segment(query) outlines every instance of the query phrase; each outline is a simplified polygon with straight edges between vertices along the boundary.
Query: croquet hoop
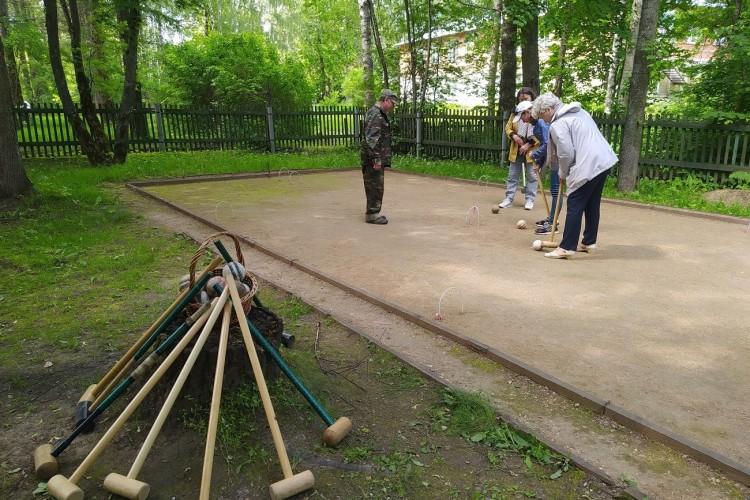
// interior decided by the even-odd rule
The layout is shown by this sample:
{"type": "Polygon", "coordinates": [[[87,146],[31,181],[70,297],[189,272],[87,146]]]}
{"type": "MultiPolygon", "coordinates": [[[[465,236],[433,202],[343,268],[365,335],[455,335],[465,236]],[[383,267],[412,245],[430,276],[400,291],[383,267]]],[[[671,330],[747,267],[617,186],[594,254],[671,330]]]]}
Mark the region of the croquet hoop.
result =
{"type": "MultiPolygon", "coordinates": [[[[241,297],[241,304],[246,316],[249,312],[252,305],[252,299],[258,290],[258,282],[256,277],[248,272],[241,249],[239,238],[235,234],[228,232],[218,232],[209,236],[204,240],[196,251],[191,260],[189,270],[190,282],[189,286],[192,287],[195,283],[197,265],[205,253],[207,248],[219,237],[224,236],[231,238],[234,243],[235,251],[235,260],[245,267],[245,275],[240,281],[249,287],[250,291],[241,297]]],[[[193,302],[186,307],[191,313],[197,310],[201,305],[193,302]]],[[[216,268],[211,273],[212,276],[222,276],[222,268],[216,268]]],[[[233,325],[237,325],[237,318],[233,315],[232,320],[233,325]]]]}

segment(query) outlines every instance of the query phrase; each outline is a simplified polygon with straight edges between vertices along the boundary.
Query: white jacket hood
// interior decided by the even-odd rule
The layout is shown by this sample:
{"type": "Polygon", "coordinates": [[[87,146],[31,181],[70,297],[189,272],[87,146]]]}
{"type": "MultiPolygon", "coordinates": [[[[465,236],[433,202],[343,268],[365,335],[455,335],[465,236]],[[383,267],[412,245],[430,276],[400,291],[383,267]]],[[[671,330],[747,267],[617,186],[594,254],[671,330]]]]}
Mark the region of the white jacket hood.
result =
{"type": "Polygon", "coordinates": [[[570,112],[579,112],[582,108],[580,102],[573,102],[562,105],[555,114],[552,119],[552,121],[570,112]]]}

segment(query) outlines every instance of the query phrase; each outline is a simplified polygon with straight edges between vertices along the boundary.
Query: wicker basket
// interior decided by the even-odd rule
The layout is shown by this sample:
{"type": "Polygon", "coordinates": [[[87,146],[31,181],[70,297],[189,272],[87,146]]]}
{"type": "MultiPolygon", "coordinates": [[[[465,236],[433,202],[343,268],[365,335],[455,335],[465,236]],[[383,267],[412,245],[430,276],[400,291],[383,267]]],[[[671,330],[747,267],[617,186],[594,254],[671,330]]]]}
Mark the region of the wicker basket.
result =
{"type": "MultiPolygon", "coordinates": [[[[240,242],[236,235],[228,232],[218,232],[207,237],[202,243],[196,251],[190,263],[189,272],[190,279],[189,284],[189,288],[194,287],[196,276],[196,266],[208,248],[219,236],[227,236],[233,240],[235,248],[236,261],[245,266],[245,275],[240,281],[245,284],[250,288],[249,292],[241,296],[241,302],[245,315],[249,313],[252,306],[252,299],[258,290],[258,283],[256,277],[249,273],[246,268],[243,255],[241,251],[240,242]]],[[[194,313],[201,305],[195,302],[192,302],[186,306],[190,314],[194,313]]],[[[211,273],[212,276],[222,276],[222,268],[214,269],[211,273]]],[[[237,325],[237,320],[236,316],[232,316],[232,324],[237,325]]]]}

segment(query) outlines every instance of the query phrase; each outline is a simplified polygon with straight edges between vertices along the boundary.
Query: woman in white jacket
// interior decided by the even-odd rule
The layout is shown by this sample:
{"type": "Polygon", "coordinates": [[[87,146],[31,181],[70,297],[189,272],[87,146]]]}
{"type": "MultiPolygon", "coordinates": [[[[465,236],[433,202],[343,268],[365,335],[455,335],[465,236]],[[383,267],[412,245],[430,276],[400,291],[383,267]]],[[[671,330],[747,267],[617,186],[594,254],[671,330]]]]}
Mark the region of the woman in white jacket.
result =
{"type": "Polygon", "coordinates": [[[545,93],[535,100],[532,110],[532,117],[544,119],[550,124],[550,130],[547,161],[552,162],[556,157],[559,167],[560,182],[567,184],[567,212],[563,236],[560,246],[552,252],[546,253],[545,257],[560,259],[574,255],[576,250],[586,252],[594,251],[596,245],[600,214],[601,196],[608,172],[619,160],[591,117],[578,102],[563,104],[558,97],[551,93],[545,93]],[[577,246],[582,219],[585,214],[585,227],[581,245],[577,246]]]}

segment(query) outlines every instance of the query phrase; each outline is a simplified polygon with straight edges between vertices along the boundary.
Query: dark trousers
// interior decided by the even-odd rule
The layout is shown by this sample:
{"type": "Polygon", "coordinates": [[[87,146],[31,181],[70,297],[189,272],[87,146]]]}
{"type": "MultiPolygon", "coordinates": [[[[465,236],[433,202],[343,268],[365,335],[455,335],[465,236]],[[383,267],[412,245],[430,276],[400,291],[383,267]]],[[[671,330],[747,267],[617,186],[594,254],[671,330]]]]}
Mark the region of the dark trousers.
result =
{"type": "Polygon", "coordinates": [[[578,240],[580,235],[582,218],[585,214],[585,225],[582,243],[587,245],[596,244],[599,224],[601,196],[609,170],[598,175],[569,195],[567,202],[567,212],[562,240],[559,246],[563,249],[576,251],[578,240]]]}
{"type": "MultiPolygon", "coordinates": [[[[558,169],[550,169],[550,185],[551,201],[550,212],[548,218],[549,225],[554,222],[554,214],[557,206],[559,190],[559,186],[560,182],[559,180],[558,169]]],[[[558,222],[559,224],[560,214],[558,214],[558,222]]],[[[562,205],[559,210],[562,211],[562,205]]]]}
{"type": "Polygon", "coordinates": [[[363,162],[362,169],[365,193],[366,195],[366,215],[372,215],[380,213],[382,205],[382,201],[384,193],[384,169],[382,166],[380,170],[374,170],[372,162],[363,162]]]}

